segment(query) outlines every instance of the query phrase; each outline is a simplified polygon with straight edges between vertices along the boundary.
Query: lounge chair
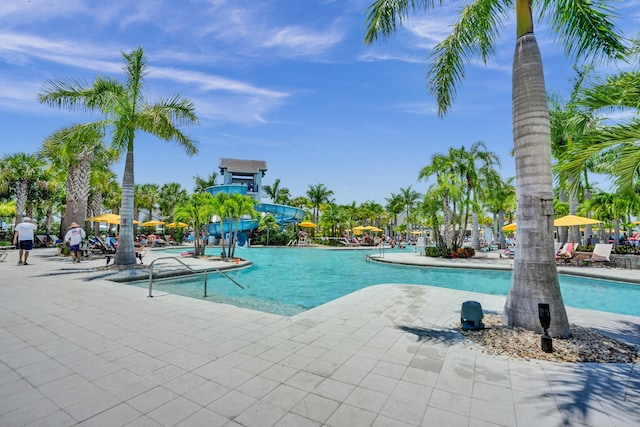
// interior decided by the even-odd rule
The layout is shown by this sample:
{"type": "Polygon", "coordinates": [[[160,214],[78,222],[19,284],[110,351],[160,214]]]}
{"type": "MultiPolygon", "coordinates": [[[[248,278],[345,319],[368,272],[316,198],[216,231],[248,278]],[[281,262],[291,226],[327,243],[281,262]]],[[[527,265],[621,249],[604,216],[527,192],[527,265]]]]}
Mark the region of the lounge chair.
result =
{"type": "Polygon", "coordinates": [[[582,262],[592,266],[598,264],[603,265],[610,266],[612,262],[610,258],[611,252],[614,245],[610,244],[599,243],[595,245],[591,258],[581,259],[582,262]]]}
{"type": "Polygon", "coordinates": [[[570,263],[571,259],[573,259],[576,250],[579,244],[577,243],[573,243],[569,242],[564,244],[560,250],[556,252],[556,265],[566,265],[570,263]]]}
{"type": "Polygon", "coordinates": [[[635,232],[632,236],[627,239],[629,245],[634,246],[640,246],[640,232],[635,232]]]}
{"type": "MultiPolygon", "coordinates": [[[[4,262],[9,252],[7,247],[0,247],[0,262],[4,262]]],[[[14,247],[12,246],[11,246],[12,248],[14,247]]]]}
{"type": "Polygon", "coordinates": [[[115,248],[108,244],[99,236],[95,236],[93,244],[90,248],[90,252],[94,254],[115,254],[115,248]]]}

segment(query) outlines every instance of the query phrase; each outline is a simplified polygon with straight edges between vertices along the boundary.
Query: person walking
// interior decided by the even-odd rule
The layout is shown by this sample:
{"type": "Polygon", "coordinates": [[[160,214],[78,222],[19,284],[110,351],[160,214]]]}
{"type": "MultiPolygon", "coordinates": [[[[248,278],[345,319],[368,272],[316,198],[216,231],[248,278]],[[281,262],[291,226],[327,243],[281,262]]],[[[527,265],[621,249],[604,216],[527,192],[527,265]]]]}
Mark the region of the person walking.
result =
{"type": "Polygon", "coordinates": [[[13,244],[19,248],[19,258],[18,265],[28,265],[29,251],[33,249],[34,232],[37,228],[37,226],[30,217],[23,217],[22,222],[15,226],[13,244]]]}
{"type": "Polygon", "coordinates": [[[85,232],[76,222],[72,222],[65,236],[64,241],[65,243],[69,243],[70,252],[72,255],[72,259],[74,263],[80,263],[82,255],[82,252],[80,248],[80,244],[86,236],[85,232]]]}

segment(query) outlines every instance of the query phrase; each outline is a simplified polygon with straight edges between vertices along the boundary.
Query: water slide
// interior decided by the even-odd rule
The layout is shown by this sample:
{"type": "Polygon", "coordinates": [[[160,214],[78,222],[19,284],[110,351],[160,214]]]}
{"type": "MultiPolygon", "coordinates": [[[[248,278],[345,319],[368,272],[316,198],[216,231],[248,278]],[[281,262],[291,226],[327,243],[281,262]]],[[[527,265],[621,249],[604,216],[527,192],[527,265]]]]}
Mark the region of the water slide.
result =
{"type": "MultiPolygon", "coordinates": [[[[273,215],[278,223],[283,227],[288,224],[293,223],[298,223],[304,219],[305,211],[301,209],[290,206],[270,203],[259,203],[254,206],[256,211],[273,215]]],[[[210,187],[204,190],[214,195],[223,192],[231,194],[241,194],[246,195],[248,188],[244,185],[227,184],[210,187]]],[[[254,219],[241,219],[237,225],[238,232],[250,231],[255,230],[258,226],[259,221],[254,219]]],[[[208,233],[217,237],[222,236],[220,222],[210,223],[208,229],[208,233]]],[[[224,234],[236,230],[236,222],[225,221],[222,230],[224,234]]]]}

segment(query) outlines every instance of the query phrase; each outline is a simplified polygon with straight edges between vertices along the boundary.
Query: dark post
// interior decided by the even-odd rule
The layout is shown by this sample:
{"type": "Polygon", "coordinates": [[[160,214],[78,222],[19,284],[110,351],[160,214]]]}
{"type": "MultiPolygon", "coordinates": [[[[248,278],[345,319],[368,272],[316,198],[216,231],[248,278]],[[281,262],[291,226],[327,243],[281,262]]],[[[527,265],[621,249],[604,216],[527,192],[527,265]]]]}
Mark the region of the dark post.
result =
{"type": "Polygon", "coordinates": [[[544,332],[544,333],[541,337],[541,347],[543,351],[549,353],[553,352],[552,339],[548,334],[548,330],[551,321],[550,306],[549,304],[542,303],[538,304],[539,312],[539,319],[544,332]]]}

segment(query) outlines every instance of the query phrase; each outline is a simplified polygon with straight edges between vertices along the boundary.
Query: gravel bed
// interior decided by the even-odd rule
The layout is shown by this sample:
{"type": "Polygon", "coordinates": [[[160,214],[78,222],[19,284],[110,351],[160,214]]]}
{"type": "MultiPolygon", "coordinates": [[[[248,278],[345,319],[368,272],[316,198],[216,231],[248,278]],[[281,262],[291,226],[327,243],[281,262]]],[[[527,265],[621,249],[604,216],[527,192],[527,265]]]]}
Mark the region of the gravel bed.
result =
{"type": "Polygon", "coordinates": [[[463,335],[472,342],[482,345],[484,353],[495,355],[502,355],[514,358],[544,360],[558,362],[634,363],[640,362],[640,357],[636,347],[612,338],[594,330],[576,325],[570,325],[571,335],[568,339],[553,338],[553,353],[546,353],[541,350],[541,341],[540,334],[520,328],[513,328],[503,325],[499,315],[489,314],[482,319],[486,329],[475,331],[461,330],[463,335]]]}

